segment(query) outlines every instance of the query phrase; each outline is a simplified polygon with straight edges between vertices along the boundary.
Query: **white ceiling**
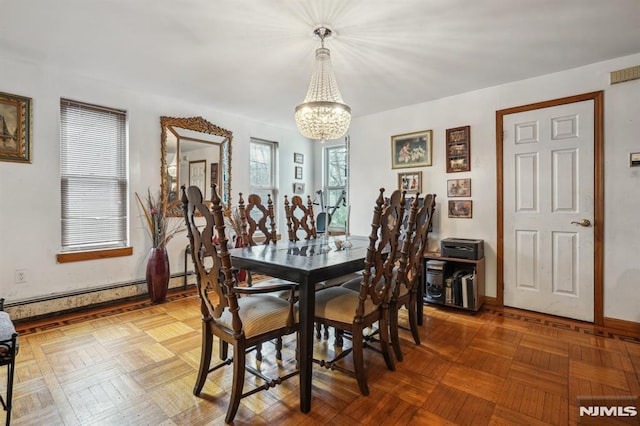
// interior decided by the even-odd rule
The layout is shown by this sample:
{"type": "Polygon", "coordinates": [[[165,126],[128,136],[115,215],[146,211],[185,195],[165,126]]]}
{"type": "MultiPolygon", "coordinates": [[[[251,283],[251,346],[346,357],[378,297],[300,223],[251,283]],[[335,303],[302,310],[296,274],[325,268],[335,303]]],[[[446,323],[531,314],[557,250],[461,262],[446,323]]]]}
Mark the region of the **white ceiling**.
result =
{"type": "MultiPolygon", "coordinates": [[[[87,74],[98,80],[117,81],[119,85],[207,104],[219,110],[292,128],[294,107],[303,101],[311,75],[314,49],[320,44],[311,34],[317,24],[329,24],[338,35],[327,41],[341,93],[356,117],[640,52],[640,0],[234,0],[0,0],[0,57],[5,55],[87,74]]],[[[12,91],[3,84],[0,59],[0,91],[12,91]]]]}

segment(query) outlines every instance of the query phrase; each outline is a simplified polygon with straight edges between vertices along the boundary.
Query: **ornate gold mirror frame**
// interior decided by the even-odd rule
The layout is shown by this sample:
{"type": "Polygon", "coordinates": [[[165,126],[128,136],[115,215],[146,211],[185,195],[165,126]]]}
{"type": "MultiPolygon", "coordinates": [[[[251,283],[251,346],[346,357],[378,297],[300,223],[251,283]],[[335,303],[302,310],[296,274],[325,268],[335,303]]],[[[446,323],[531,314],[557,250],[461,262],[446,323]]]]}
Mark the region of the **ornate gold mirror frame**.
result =
{"type": "Polygon", "coordinates": [[[212,182],[217,182],[220,198],[229,207],[231,203],[231,176],[232,132],[217,126],[200,117],[180,118],[161,116],[161,182],[162,204],[169,216],[182,216],[179,193],[181,185],[199,184],[206,200],[211,197],[210,187],[212,182]]]}

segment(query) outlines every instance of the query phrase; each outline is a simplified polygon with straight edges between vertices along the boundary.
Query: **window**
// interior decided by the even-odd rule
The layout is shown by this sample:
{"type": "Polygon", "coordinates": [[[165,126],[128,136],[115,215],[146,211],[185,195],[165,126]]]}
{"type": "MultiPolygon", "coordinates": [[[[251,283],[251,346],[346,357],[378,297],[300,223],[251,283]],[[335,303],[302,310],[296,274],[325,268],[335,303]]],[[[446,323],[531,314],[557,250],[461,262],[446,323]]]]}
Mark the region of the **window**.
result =
{"type": "Polygon", "coordinates": [[[128,238],[128,213],[127,140],[127,112],[61,99],[61,188],[62,252],[69,252],[120,248],[126,246],[128,238]]]}
{"type": "Polygon", "coordinates": [[[274,206],[274,210],[276,210],[276,198],[277,194],[276,181],[276,153],[277,143],[252,138],[250,142],[250,154],[249,158],[250,166],[250,191],[260,196],[264,205],[267,206],[267,196],[271,195],[274,206]]]}
{"type": "Polygon", "coordinates": [[[345,146],[334,146],[325,148],[325,162],[324,185],[327,194],[325,207],[331,216],[329,227],[330,230],[346,230],[346,223],[347,209],[345,206],[346,202],[347,178],[347,150],[345,146]]]}

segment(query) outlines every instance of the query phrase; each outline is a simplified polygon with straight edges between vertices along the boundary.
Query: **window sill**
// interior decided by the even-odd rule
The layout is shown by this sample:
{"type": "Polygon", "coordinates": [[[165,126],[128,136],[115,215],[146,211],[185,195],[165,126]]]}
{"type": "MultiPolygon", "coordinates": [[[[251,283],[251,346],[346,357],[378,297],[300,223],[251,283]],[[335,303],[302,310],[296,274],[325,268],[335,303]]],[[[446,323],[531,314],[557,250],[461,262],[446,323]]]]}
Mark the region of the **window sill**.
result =
{"type": "Polygon", "coordinates": [[[129,256],[133,254],[133,247],[125,247],[123,248],[111,249],[75,252],[63,253],[57,254],[56,259],[58,263],[65,263],[89,260],[103,259],[107,258],[129,256]]]}

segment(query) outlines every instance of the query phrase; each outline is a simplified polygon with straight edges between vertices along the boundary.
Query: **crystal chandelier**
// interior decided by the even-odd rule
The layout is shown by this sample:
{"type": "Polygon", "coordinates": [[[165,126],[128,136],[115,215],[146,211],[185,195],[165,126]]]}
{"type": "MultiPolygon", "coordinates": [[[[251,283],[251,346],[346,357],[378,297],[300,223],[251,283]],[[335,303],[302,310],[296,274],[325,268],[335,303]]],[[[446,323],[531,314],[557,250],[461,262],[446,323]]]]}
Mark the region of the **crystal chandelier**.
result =
{"type": "Polygon", "coordinates": [[[298,129],[305,137],[322,141],[340,138],[346,133],[349,127],[351,116],[350,107],[344,104],[332,69],[329,49],[324,47],[324,40],[332,34],[331,29],[324,27],[317,27],[313,33],[321,39],[321,47],[317,49],[315,54],[316,58],[314,71],[304,102],[295,108],[295,119],[298,129]]]}

